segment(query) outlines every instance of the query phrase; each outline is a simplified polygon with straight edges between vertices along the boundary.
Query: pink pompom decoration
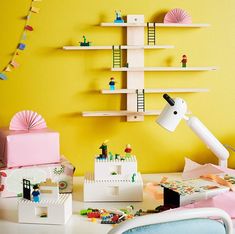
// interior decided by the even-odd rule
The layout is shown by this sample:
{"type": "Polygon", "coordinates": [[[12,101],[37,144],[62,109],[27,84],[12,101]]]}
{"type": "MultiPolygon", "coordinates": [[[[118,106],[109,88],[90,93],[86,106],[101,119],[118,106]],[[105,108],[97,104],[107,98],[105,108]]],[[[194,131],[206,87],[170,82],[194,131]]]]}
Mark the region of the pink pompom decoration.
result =
{"type": "Polygon", "coordinates": [[[164,19],[164,23],[176,23],[187,24],[191,24],[192,22],[191,16],[184,10],[179,8],[176,8],[171,10],[165,15],[164,19]]]}
{"type": "Polygon", "coordinates": [[[10,123],[9,129],[12,130],[35,130],[47,128],[46,122],[45,121],[42,116],[37,113],[32,111],[26,110],[27,111],[22,111],[15,114],[12,119],[10,123]]]}

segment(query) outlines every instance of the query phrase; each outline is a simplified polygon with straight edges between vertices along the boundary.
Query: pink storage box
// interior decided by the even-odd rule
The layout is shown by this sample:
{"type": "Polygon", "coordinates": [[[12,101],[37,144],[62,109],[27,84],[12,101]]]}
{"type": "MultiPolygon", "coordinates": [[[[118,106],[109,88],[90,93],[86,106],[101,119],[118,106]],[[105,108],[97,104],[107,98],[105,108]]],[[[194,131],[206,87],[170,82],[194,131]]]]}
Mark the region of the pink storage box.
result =
{"type": "Polygon", "coordinates": [[[55,132],[45,128],[46,129],[34,130],[27,130],[19,131],[4,129],[0,129],[0,160],[2,164],[1,166],[8,167],[15,167],[33,165],[60,162],[60,156],[59,133],[55,132]]]}
{"type": "Polygon", "coordinates": [[[0,197],[10,197],[21,196],[22,192],[22,179],[29,179],[32,185],[40,183],[46,181],[47,178],[50,178],[54,182],[58,182],[59,184],[60,193],[71,193],[73,186],[73,176],[75,168],[68,160],[62,157],[60,163],[49,164],[30,166],[18,168],[12,168],[10,169],[6,168],[0,169],[0,197]]]}

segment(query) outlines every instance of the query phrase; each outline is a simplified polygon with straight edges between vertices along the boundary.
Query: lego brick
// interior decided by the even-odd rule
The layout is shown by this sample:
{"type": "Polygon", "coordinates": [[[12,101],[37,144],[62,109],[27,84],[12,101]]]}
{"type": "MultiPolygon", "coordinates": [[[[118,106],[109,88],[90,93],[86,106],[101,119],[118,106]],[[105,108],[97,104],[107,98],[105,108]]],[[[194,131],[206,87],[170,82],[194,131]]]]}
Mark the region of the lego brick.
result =
{"type": "Polygon", "coordinates": [[[129,180],[94,180],[94,175],[93,173],[89,173],[85,175],[84,184],[84,201],[86,202],[113,201],[142,201],[143,199],[143,182],[140,174],[138,172],[135,181],[129,180]]]}
{"type": "Polygon", "coordinates": [[[68,221],[72,214],[72,195],[70,194],[60,194],[58,200],[42,200],[38,203],[33,202],[22,198],[19,199],[18,204],[18,219],[19,223],[23,223],[46,224],[64,224],[68,221]]]}
{"type": "Polygon", "coordinates": [[[108,159],[95,159],[95,168],[94,172],[95,180],[130,180],[134,173],[136,174],[137,172],[137,161],[135,156],[130,156],[129,158],[125,158],[125,160],[117,159],[110,160],[108,159]]]}

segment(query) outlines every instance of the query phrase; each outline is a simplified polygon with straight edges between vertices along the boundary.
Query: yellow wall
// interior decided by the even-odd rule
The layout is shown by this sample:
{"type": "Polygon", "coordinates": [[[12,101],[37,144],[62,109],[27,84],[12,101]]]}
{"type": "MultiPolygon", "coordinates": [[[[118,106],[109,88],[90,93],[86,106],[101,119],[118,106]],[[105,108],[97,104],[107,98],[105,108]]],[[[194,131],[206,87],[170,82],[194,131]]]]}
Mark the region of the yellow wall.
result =
{"type": "MultiPolygon", "coordinates": [[[[83,118],[80,113],[85,110],[118,110],[125,107],[125,97],[120,95],[103,95],[99,93],[100,89],[108,88],[109,77],[115,76],[118,87],[125,88],[125,74],[111,72],[109,68],[112,66],[111,51],[64,51],[60,48],[65,45],[76,45],[84,34],[95,45],[108,45],[124,43],[125,30],[118,28],[104,28],[97,26],[101,22],[111,22],[114,18],[114,11],[119,8],[124,15],[129,14],[144,14],[146,22],[160,20],[162,14],[168,10],[177,7],[185,9],[191,14],[194,23],[210,23],[212,27],[197,29],[159,29],[157,43],[175,45],[175,49],[157,50],[146,51],[146,66],[163,66],[168,65],[179,66],[182,54],[188,54],[189,66],[218,66],[218,71],[212,72],[150,72],[145,75],[145,86],[149,88],[168,87],[202,87],[211,89],[210,93],[188,94],[177,94],[187,101],[191,111],[202,120],[223,143],[235,145],[234,133],[235,107],[235,67],[234,63],[235,45],[235,0],[220,1],[208,0],[157,1],[151,0],[92,0],[88,1],[74,0],[45,0],[37,5],[42,9],[39,15],[33,15],[31,23],[36,30],[28,35],[26,51],[20,56],[19,61],[21,65],[17,70],[9,74],[9,81],[0,81],[0,126],[7,126],[11,118],[17,111],[28,109],[34,110],[44,116],[49,127],[60,132],[61,136],[61,152],[77,166],[77,174],[82,174],[86,171],[92,170],[94,155],[100,152],[98,148],[104,139],[110,139],[109,148],[113,153],[122,153],[127,143],[131,144],[138,159],[140,171],[145,173],[154,172],[179,171],[183,168],[185,155],[201,163],[210,162],[216,163],[216,159],[184,123],[181,123],[176,132],[170,133],[160,128],[155,122],[155,117],[145,117],[145,122],[130,123],[119,117],[93,118],[83,118]]],[[[10,55],[14,50],[18,42],[24,23],[23,17],[27,12],[31,0],[9,0],[0,2],[0,28],[1,32],[0,43],[0,70],[10,61],[10,55]]],[[[159,94],[151,94],[146,97],[147,109],[157,109],[163,107],[165,103],[159,94]]],[[[235,167],[235,156],[233,152],[229,161],[231,167],[235,167]]]]}

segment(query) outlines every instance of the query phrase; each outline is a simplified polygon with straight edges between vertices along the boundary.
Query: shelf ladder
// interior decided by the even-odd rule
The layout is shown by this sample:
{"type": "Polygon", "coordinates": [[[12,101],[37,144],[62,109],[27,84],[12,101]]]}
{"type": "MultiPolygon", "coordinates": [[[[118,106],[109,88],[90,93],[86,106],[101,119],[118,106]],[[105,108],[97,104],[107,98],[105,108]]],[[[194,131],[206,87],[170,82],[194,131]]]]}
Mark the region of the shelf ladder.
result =
{"type": "Polygon", "coordinates": [[[145,110],[145,93],[144,89],[136,89],[137,99],[137,112],[144,112],[145,110]]]}
{"type": "Polygon", "coordinates": [[[156,32],[155,23],[149,23],[148,21],[147,26],[147,30],[148,34],[147,32],[148,39],[147,37],[148,45],[155,45],[156,43],[156,32]]]}
{"type": "Polygon", "coordinates": [[[118,48],[115,48],[114,44],[112,47],[113,57],[113,68],[120,68],[121,66],[121,52],[122,54],[121,49],[121,45],[118,46],[118,48]]]}

